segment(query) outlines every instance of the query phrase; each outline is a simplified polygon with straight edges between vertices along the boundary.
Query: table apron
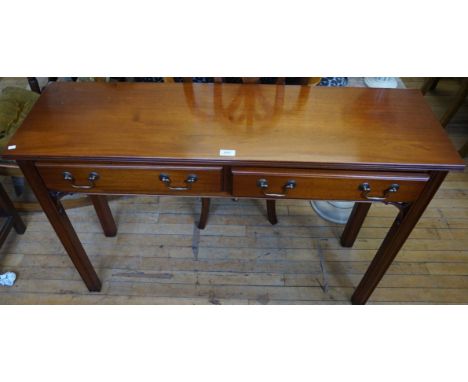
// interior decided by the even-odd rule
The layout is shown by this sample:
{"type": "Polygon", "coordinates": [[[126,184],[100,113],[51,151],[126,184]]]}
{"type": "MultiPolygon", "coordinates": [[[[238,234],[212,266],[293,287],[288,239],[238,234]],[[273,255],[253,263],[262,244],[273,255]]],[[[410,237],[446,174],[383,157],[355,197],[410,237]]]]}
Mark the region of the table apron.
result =
{"type": "Polygon", "coordinates": [[[425,173],[366,171],[353,171],[267,167],[192,166],[110,164],[97,164],[38,162],[36,167],[46,186],[50,190],[68,193],[77,193],[113,195],[172,195],[181,196],[286,199],[404,202],[411,202],[418,198],[430,176],[425,173]]]}

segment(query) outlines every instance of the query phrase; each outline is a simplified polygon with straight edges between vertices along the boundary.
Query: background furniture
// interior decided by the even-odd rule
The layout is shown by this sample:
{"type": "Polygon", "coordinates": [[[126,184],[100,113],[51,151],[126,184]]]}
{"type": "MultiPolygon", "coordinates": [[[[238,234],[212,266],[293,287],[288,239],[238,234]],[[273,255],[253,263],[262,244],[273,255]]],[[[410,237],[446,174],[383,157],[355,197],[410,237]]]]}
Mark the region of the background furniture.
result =
{"type": "MultiPolygon", "coordinates": [[[[452,102],[444,113],[440,119],[440,122],[443,127],[446,127],[456,113],[463,104],[468,94],[468,78],[461,78],[459,88],[452,102]]],[[[437,86],[441,78],[439,77],[434,77],[426,79],[421,89],[422,94],[425,95],[428,91],[436,89],[437,86]]],[[[462,147],[459,151],[460,155],[464,158],[468,153],[468,140],[462,147]]]]}
{"type": "MultiPolygon", "coordinates": [[[[6,219],[0,229],[0,247],[2,246],[12,228],[13,227],[18,234],[23,234],[26,229],[25,225],[12,203],[1,183],[0,184],[0,213],[1,217],[6,219]]],[[[12,286],[17,276],[14,273],[10,272],[3,273],[3,271],[0,271],[0,285],[12,286]]]]}
{"type": "MultiPolygon", "coordinates": [[[[1,90],[0,99],[0,148],[3,149],[9,140],[23,121],[39,97],[37,93],[25,89],[14,87],[8,87],[1,90]]],[[[14,161],[2,161],[0,163],[0,175],[12,176],[12,182],[14,186],[16,195],[21,195],[24,189],[24,179],[20,170],[14,161]]]]}
{"type": "MultiPolygon", "coordinates": [[[[460,81],[460,86],[458,91],[455,96],[453,101],[449,107],[441,117],[440,122],[443,127],[446,127],[447,125],[456,113],[465,100],[465,99],[468,94],[468,78],[462,78],[460,81]]],[[[440,80],[440,77],[433,77],[426,80],[421,89],[422,94],[424,95],[430,90],[434,90],[437,86],[440,80]]]]}
{"type": "Polygon", "coordinates": [[[13,227],[18,234],[22,234],[26,231],[26,227],[23,221],[14,207],[8,195],[0,182],[0,214],[4,217],[6,217],[6,220],[2,227],[0,231],[0,247],[4,242],[4,241],[13,227]]]}
{"type": "Polygon", "coordinates": [[[468,155],[468,140],[459,150],[459,152],[460,156],[465,157],[468,155]]]}

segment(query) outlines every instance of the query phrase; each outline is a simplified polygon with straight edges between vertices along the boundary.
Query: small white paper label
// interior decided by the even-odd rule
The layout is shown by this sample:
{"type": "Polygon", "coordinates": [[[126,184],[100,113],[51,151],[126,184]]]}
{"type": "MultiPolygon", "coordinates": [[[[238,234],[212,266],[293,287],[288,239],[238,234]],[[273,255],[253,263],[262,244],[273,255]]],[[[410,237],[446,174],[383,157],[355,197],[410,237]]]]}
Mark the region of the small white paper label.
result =
{"type": "Polygon", "coordinates": [[[226,149],[220,149],[219,155],[222,156],[236,156],[236,150],[226,149]]]}
{"type": "Polygon", "coordinates": [[[8,150],[12,150],[16,149],[16,145],[9,145],[8,148],[8,150]]]}

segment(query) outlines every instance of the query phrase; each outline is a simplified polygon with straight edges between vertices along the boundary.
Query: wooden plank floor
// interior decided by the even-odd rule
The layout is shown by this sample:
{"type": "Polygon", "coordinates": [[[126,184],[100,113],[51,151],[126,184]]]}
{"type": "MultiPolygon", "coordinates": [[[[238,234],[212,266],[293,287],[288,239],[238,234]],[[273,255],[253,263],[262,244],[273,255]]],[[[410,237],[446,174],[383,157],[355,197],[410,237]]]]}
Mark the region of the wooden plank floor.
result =
{"type": "MultiPolygon", "coordinates": [[[[14,270],[19,277],[13,288],[0,287],[0,303],[7,304],[318,304],[348,304],[353,291],[375,253],[396,214],[396,208],[374,204],[353,249],[340,248],[339,237],[343,227],[325,221],[316,216],[307,201],[278,201],[279,224],[273,227],[267,222],[264,202],[252,200],[214,200],[207,229],[200,231],[194,225],[200,209],[199,199],[166,197],[122,197],[110,202],[120,233],[114,238],[104,238],[91,206],[68,211],[71,219],[103,283],[102,293],[88,293],[42,212],[23,214],[27,227],[26,233],[20,236],[12,232],[0,252],[0,271],[14,270]]],[[[450,174],[378,288],[371,297],[370,303],[468,303],[468,172],[450,174]]],[[[447,129],[458,149],[468,137],[468,105],[466,104],[447,129]]],[[[456,81],[444,80],[437,91],[427,97],[436,112],[441,114],[456,86],[456,81]]],[[[419,87],[422,79],[404,79],[408,87],[419,87]]]]}

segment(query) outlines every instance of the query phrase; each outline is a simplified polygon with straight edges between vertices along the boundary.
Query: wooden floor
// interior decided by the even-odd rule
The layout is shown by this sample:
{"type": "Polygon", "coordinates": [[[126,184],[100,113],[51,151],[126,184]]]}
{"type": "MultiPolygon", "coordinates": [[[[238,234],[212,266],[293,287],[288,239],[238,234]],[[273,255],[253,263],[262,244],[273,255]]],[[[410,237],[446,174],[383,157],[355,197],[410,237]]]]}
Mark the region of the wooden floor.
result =
{"type": "MultiPolygon", "coordinates": [[[[0,271],[14,270],[19,277],[13,288],[0,287],[0,304],[126,304],[348,304],[353,292],[397,213],[393,206],[373,205],[353,249],[341,248],[338,240],[343,227],[325,221],[316,216],[307,201],[278,201],[279,224],[273,227],[267,222],[264,202],[250,200],[214,200],[207,228],[200,232],[194,224],[200,209],[199,199],[164,197],[123,197],[110,202],[120,233],[114,238],[104,238],[91,206],[68,211],[71,219],[103,283],[102,293],[88,293],[42,212],[23,214],[28,229],[22,237],[12,232],[0,252],[0,271]]],[[[450,174],[435,198],[368,303],[468,303],[468,172],[450,174]]],[[[468,138],[468,102],[448,127],[448,131],[458,149],[468,138]]],[[[436,91],[426,97],[440,116],[458,84],[453,80],[443,80],[436,91]]],[[[404,79],[408,87],[420,87],[422,79],[404,79]]]]}

